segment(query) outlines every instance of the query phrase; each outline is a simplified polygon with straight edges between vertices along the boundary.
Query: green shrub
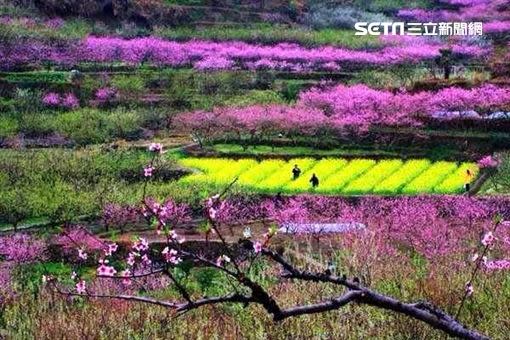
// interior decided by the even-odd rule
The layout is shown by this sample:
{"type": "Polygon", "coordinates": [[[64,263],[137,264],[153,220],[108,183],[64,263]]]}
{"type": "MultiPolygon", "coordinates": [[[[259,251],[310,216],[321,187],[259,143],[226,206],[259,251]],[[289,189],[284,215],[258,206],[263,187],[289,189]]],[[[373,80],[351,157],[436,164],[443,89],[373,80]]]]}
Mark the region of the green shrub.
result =
{"type": "Polygon", "coordinates": [[[83,109],[67,112],[57,115],[54,120],[58,132],[70,138],[79,145],[95,144],[103,142],[107,140],[107,134],[102,123],[103,118],[102,114],[99,110],[87,108],[83,109]]]}
{"type": "Polygon", "coordinates": [[[141,118],[137,111],[133,110],[126,110],[122,108],[118,108],[103,116],[105,127],[105,129],[108,136],[108,139],[113,138],[136,139],[140,138],[141,131],[140,127],[141,123],[141,118]]]}
{"type": "Polygon", "coordinates": [[[122,93],[124,93],[127,95],[138,95],[142,93],[145,89],[145,82],[141,75],[123,75],[119,76],[116,76],[111,79],[111,85],[122,93]]]}
{"type": "Polygon", "coordinates": [[[47,113],[32,113],[26,112],[21,114],[20,118],[19,127],[20,131],[30,136],[40,136],[50,134],[56,130],[58,126],[58,122],[55,118],[55,115],[47,113]]]}
{"type": "Polygon", "coordinates": [[[11,117],[2,115],[1,117],[0,115],[0,139],[2,138],[11,137],[17,134],[19,126],[17,120],[11,117]]]}

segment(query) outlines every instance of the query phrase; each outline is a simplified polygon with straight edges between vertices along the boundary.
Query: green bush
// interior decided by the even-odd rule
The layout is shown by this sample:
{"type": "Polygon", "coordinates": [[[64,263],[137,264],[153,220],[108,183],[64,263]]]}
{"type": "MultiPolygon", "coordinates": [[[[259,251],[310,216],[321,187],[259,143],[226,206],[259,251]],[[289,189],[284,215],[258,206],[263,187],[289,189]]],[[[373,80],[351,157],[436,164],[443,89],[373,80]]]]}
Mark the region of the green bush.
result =
{"type": "Polygon", "coordinates": [[[4,115],[0,116],[0,139],[2,138],[11,137],[17,134],[19,126],[18,125],[18,121],[14,118],[7,116],[2,116],[4,115]]]}
{"type": "Polygon", "coordinates": [[[123,75],[119,76],[116,76],[111,79],[111,85],[122,93],[125,93],[125,95],[138,95],[142,93],[145,89],[145,83],[143,75],[123,75]]]}
{"type": "Polygon", "coordinates": [[[56,131],[70,138],[79,145],[96,144],[104,142],[108,139],[107,132],[104,128],[103,123],[103,113],[98,110],[87,108],[63,113],[54,118],[56,131]]]}
{"type": "Polygon", "coordinates": [[[133,110],[126,110],[122,108],[118,108],[103,116],[105,127],[105,129],[109,139],[114,138],[121,138],[130,140],[137,139],[141,136],[141,131],[140,127],[141,123],[141,119],[140,115],[137,111],[133,110]]]}
{"type": "Polygon", "coordinates": [[[50,134],[56,130],[59,124],[55,117],[55,115],[47,113],[32,113],[26,112],[21,114],[20,119],[19,126],[20,132],[22,132],[29,136],[41,136],[50,134]]]}

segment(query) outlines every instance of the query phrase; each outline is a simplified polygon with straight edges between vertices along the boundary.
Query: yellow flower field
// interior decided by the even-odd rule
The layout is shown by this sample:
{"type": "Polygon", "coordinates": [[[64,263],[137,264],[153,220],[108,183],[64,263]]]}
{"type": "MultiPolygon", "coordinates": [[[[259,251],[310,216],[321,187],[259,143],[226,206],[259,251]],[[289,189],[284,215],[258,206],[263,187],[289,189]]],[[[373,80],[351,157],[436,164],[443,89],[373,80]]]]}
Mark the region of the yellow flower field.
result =
{"type": "Polygon", "coordinates": [[[224,158],[188,158],[180,161],[183,166],[193,169],[194,173],[181,179],[181,184],[226,185],[237,178],[237,186],[245,190],[265,194],[291,194],[310,193],[336,195],[352,195],[375,194],[383,195],[450,194],[462,193],[467,180],[466,171],[470,170],[472,174],[470,181],[474,180],[480,171],[475,163],[461,163],[442,161],[434,162],[424,159],[417,159],[404,161],[397,159],[378,160],[368,159],[358,159],[348,160],[340,158],[325,158],[320,160],[311,158],[294,158],[287,161],[280,159],[257,161],[249,158],[237,160],[224,158]],[[301,170],[301,175],[295,181],[292,177],[292,169],[296,163],[301,170]],[[310,181],[312,174],[316,174],[320,182],[318,188],[312,188],[310,181]]]}

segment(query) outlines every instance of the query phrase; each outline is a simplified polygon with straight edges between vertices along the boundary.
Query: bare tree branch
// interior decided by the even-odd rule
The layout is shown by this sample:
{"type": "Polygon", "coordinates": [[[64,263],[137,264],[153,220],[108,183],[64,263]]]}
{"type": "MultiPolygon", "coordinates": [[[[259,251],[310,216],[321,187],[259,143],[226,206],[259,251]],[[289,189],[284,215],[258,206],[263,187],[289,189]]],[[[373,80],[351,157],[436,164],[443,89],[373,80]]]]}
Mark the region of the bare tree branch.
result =
{"type": "Polygon", "coordinates": [[[334,310],[338,309],[359,298],[363,293],[360,291],[350,291],[345,294],[339,297],[333,298],[320,303],[302,306],[298,306],[282,310],[280,314],[281,319],[306,314],[322,313],[322,312],[334,310]]]}
{"type": "MultiPolygon", "coordinates": [[[[337,309],[347,303],[352,301],[373,306],[403,314],[426,323],[435,328],[443,331],[452,336],[467,339],[489,339],[488,337],[477,332],[467,328],[457,320],[440,309],[429,303],[424,302],[412,303],[405,303],[391,297],[376,292],[355,282],[344,277],[340,277],[325,273],[314,273],[298,270],[277,253],[267,249],[263,249],[263,254],[269,257],[282,265],[286,271],[281,277],[297,279],[308,281],[330,283],[344,286],[357,293],[341,297],[339,301],[345,303],[335,308],[331,300],[321,304],[308,306],[312,310],[316,310],[312,307],[325,310],[330,310],[337,309]]],[[[302,314],[307,314],[307,306],[300,308],[301,313],[296,312],[290,316],[302,314]]]]}

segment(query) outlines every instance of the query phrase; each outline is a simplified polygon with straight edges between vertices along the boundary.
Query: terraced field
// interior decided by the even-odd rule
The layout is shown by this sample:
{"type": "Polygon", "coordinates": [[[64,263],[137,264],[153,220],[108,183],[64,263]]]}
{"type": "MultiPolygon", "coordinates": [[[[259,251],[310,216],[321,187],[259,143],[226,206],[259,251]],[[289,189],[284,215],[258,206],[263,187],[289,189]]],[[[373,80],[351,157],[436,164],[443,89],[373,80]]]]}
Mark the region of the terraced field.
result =
{"type": "Polygon", "coordinates": [[[419,159],[403,161],[398,159],[390,159],[377,161],[372,159],[358,159],[348,160],[340,158],[326,158],[318,160],[311,158],[295,158],[288,161],[280,160],[265,160],[258,162],[252,159],[244,159],[236,160],[224,158],[189,158],[181,160],[181,165],[197,170],[194,174],[185,177],[179,181],[184,184],[200,183],[204,184],[225,185],[231,182],[234,178],[238,178],[237,184],[244,189],[260,193],[271,194],[280,192],[286,194],[312,193],[334,195],[358,195],[369,194],[392,195],[401,194],[406,195],[429,194],[455,194],[463,192],[466,179],[466,173],[468,169],[474,174],[472,181],[480,171],[475,163],[461,163],[442,161],[432,162],[425,159],[419,159]],[[302,171],[301,176],[297,180],[292,180],[292,168],[296,163],[302,171]],[[313,173],[321,180],[318,188],[312,188],[309,181],[313,173]]]}

